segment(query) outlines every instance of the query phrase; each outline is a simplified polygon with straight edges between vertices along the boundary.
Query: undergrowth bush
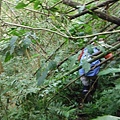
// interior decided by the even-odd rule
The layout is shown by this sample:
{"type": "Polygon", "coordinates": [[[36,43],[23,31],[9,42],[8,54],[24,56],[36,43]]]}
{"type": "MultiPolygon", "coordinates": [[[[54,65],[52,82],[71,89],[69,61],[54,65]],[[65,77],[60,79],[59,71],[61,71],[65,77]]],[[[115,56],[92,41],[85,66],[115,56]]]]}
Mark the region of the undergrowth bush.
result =
{"type": "MultiPolygon", "coordinates": [[[[69,76],[62,79],[56,79],[62,76],[59,74],[59,70],[55,70],[57,71],[50,74],[54,77],[49,77],[45,79],[41,86],[37,86],[37,82],[35,76],[32,75],[33,69],[30,69],[33,67],[32,62],[19,57],[20,58],[15,58],[4,64],[5,71],[1,76],[0,86],[1,88],[0,102],[1,106],[1,115],[0,113],[1,120],[7,120],[5,119],[14,120],[52,120],[75,120],[77,117],[77,113],[81,112],[84,113],[88,114],[89,118],[95,118],[96,116],[105,115],[117,115],[117,112],[120,108],[120,99],[119,95],[120,93],[119,88],[120,90],[120,84],[119,79],[114,81],[114,83],[112,77],[109,77],[109,75],[99,77],[99,83],[98,88],[95,94],[94,93],[93,101],[83,105],[85,106],[81,109],[79,108],[81,100],[81,95],[82,85],[80,81],[81,80],[78,80],[71,84],[70,86],[63,89],[66,86],[74,79],[78,77],[78,73],[77,72],[72,75],[74,76],[69,76]]],[[[67,64],[63,64],[61,74],[64,70],[65,71],[70,67],[66,67],[67,64]]],[[[74,65],[77,66],[77,65],[74,61],[74,65]]],[[[42,67],[46,68],[46,65],[42,67]]],[[[68,60],[68,66],[69,64],[70,60],[69,62],[68,60]]]]}

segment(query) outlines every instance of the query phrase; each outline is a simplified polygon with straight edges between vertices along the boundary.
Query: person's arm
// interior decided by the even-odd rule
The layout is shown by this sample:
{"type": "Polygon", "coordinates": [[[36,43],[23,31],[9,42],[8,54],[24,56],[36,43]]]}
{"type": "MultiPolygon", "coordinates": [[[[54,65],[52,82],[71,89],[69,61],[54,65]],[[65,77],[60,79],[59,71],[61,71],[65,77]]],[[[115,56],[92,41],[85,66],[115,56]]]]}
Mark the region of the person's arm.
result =
{"type": "Polygon", "coordinates": [[[78,60],[79,62],[84,52],[84,48],[81,53],[80,53],[78,57],[78,60]]]}

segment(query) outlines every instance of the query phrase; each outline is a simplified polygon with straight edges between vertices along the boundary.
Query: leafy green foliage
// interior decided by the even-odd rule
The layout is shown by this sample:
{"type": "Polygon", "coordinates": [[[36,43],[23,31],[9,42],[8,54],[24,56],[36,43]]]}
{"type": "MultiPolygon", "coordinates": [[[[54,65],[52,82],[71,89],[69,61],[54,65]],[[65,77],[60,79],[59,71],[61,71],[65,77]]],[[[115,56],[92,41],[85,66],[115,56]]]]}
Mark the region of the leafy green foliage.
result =
{"type": "Polygon", "coordinates": [[[15,48],[15,44],[18,38],[18,36],[13,36],[10,41],[10,54],[12,54],[13,53],[15,48]]]}
{"type": "Polygon", "coordinates": [[[42,4],[41,1],[37,0],[35,0],[34,3],[34,9],[37,9],[35,10],[39,9],[41,4],[42,4]]]}
{"type": "Polygon", "coordinates": [[[21,9],[27,6],[29,4],[25,4],[22,0],[22,2],[19,2],[16,7],[17,9],[21,9]]]}
{"type": "Polygon", "coordinates": [[[40,70],[38,70],[36,75],[36,79],[38,83],[38,86],[42,84],[47,76],[49,72],[50,71],[55,69],[56,67],[56,62],[54,61],[50,61],[47,67],[43,69],[45,70],[42,71],[40,67],[39,69],[40,70]]]}
{"type": "MultiPolygon", "coordinates": [[[[4,0],[2,5],[4,6],[3,10],[6,10],[6,14],[1,11],[1,16],[3,23],[3,28],[2,37],[0,41],[0,52],[2,56],[0,60],[5,60],[4,67],[5,72],[0,75],[0,119],[3,120],[51,120],[75,120],[78,118],[77,113],[84,113],[88,114],[88,119],[97,118],[97,116],[101,116],[105,119],[111,117],[102,115],[115,115],[113,117],[119,115],[120,105],[120,83],[117,79],[119,76],[119,58],[120,57],[116,56],[114,61],[115,63],[110,64],[108,63],[107,69],[103,70],[105,66],[101,66],[101,71],[99,80],[98,88],[96,92],[93,97],[93,101],[89,103],[84,103],[84,106],[80,106],[83,97],[81,93],[83,87],[80,79],[77,79],[79,76],[77,71],[61,78],[62,75],[79,66],[79,62],[77,60],[78,55],[74,52],[82,49],[82,48],[87,46],[90,53],[93,53],[93,50],[91,49],[92,45],[88,45],[88,42],[94,39],[97,45],[98,44],[99,38],[103,38],[106,42],[114,43],[119,35],[120,34],[115,33],[109,36],[105,35],[99,35],[96,39],[92,38],[75,39],[81,36],[90,35],[97,33],[101,31],[109,31],[109,25],[107,22],[100,19],[95,15],[93,13],[92,15],[86,14],[85,15],[70,21],[68,17],[76,14],[76,9],[75,11],[71,10],[71,7],[67,6],[58,0],[50,0],[46,1],[40,0],[17,0],[17,4],[15,8],[9,3],[9,7],[4,4],[4,0]],[[27,59],[26,54],[26,50],[28,50],[30,55],[29,60],[27,59]],[[38,70],[35,78],[33,75],[38,68],[38,70]],[[64,61],[64,62],[58,67],[59,62],[64,61]],[[45,62],[49,56],[52,57],[46,62],[45,62]],[[114,70],[114,74],[108,74],[113,72],[114,70]],[[115,68],[111,70],[109,68],[115,68]],[[68,58],[64,60],[67,56],[68,58]],[[28,7],[25,9],[23,8],[28,7]]],[[[78,12],[82,12],[85,8],[92,12],[90,9],[100,3],[102,1],[94,1],[93,4],[78,6],[78,12]]],[[[111,5],[110,9],[110,14],[118,15],[120,9],[116,10],[116,7],[111,5]]],[[[90,69],[90,65],[85,59],[83,67],[87,73],[90,69]]],[[[103,43],[98,46],[100,50],[104,52],[103,43]]],[[[84,1],[82,0],[81,3],[90,2],[89,0],[84,1]]],[[[114,27],[111,23],[110,28],[114,27]]],[[[97,119],[102,119],[102,117],[100,117],[97,119]]],[[[14,3],[13,0],[9,1],[14,3]]]]}
{"type": "MultiPolygon", "coordinates": [[[[95,116],[109,115],[113,115],[116,116],[116,114],[120,107],[119,103],[120,101],[119,102],[120,97],[119,96],[120,92],[119,91],[119,87],[116,87],[120,85],[119,79],[115,81],[118,83],[113,82],[113,81],[112,79],[112,83],[111,85],[110,81],[111,80],[107,81],[106,78],[104,78],[104,86],[101,87],[101,91],[103,92],[97,93],[97,96],[94,96],[94,101],[95,102],[86,104],[86,106],[83,111],[86,113],[87,113],[94,118],[95,118],[95,116]],[[113,86],[114,83],[114,88],[113,86]]],[[[101,84],[99,85],[103,84],[101,80],[100,82],[101,84]]]]}
{"type": "Polygon", "coordinates": [[[36,33],[33,33],[26,31],[22,29],[14,29],[16,28],[12,29],[9,31],[9,33],[11,37],[10,36],[9,41],[7,45],[4,49],[3,52],[4,50],[5,56],[5,62],[9,61],[10,59],[16,56],[26,56],[27,52],[26,54],[26,50],[30,50],[31,47],[30,47],[33,42],[33,44],[36,43],[37,37],[35,34],[36,33]]]}
{"type": "Polygon", "coordinates": [[[82,67],[85,71],[86,74],[90,69],[90,62],[89,64],[87,60],[84,60],[82,66],[82,67]]]}
{"type": "Polygon", "coordinates": [[[5,60],[3,61],[7,62],[11,59],[13,58],[13,54],[12,56],[8,50],[5,55],[5,60]]]}
{"type": "Polygon", "coordinates": [[[89,45],[87,45],[86,49],[87,48],[89,53],[92,54],[94,52],[93,49],[94,46],[91,44],[89,45]]]}
{"type": "Polygon", "coordinates": [[[95,119],[91,119],[94,120],[119,120],[120,118],[120,117],[119,117],[108,115],[100,117],[99,117],[95,119]]]}
{"type": "Polygon", "coordinates": [[[48,69],[51,70],[52,70],[56,69],[57,65],[55,61],[50,61],[48,65],[48,69]]]}
{"type": "Polygon", "coordinates": [[[119,73],[120,72],[120,68],[109,68],[105,70],[104,70],[99,73],[99,75],[106,75],[112,73],[119,73]]]}
{"type": "Polygon", "coordinates": [[[38,71],[36,75],[36,79],[38,82],[38,86],[41,85],[47,76],[48,72],[48,71],[47,67],[42,73],[42,76],[40,73],[40,68],[38,71]]]}

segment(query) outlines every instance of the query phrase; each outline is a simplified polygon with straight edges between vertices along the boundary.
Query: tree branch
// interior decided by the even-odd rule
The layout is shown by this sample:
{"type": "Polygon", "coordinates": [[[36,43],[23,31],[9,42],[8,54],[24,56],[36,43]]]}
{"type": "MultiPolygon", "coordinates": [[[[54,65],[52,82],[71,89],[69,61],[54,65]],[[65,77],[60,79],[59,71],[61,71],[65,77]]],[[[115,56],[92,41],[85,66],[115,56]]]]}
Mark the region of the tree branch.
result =
{"type": "Polygon", "coordinates": [[[62,0],[61,0],[52,6],[46,9],[49,10],[53,8],[59,4],[62,3],[62,0]]]}
{"type": "Polygon", "coordinates": [[[72,16],[70,16],[70,20],[73,19],[74,19],[83,15],[87,13],[92,13],[89,11],[93,11],[99,8],[99,7],[103,7],[107,5],[108,4],[119,1],[120,0],[109,0],[107,1],[106,1],[94,7],[89,10],[86,9],[82,12],[72,16]]]}
{"type": "Polygon", "coordinates": [[[109,31],[105,32],[98,33],[90,35],[82,36],[78,37],[68,36],[67,35],[63,33],[63,34],[60,33],[49,29],[43,28],[35,28],[28,26],[21,25],[13,23],[7,22],[3,22],[3,26],[6,25],[14,26],[19,27],[26,28],[24,29],[37,30],[43,30],[49,32],[54,33],[63,37],[66,38],[74,40],[86,38],[90,38],[96,36],[102,35],[109,34],[119,33],[120,31],[120,30],[109,31]]]}
{"type": "Polygon", "coordinates": [[[6,25],[14,26],[23,28],[33,30],[42,30],[53,33],[57,34],[63,37],[68,38],[68,36],[63,33],[63,34],[60,33],[49,29],[43,28],[35,28],[28,26],[26,26],[18,24],[7,22],[3,22],[3,26],[6,25]]]}
{"type": "Polygon", "coordinates": [[[95,10],[94,13],[100,18],[104,20],[108,20],[106,21],[114,23],[120,26],[120,18],[118,18],[113,16],[109,16],[109,15],[99,11],[95,10]]]}
{"type": "Polygon", "coordinates": [[[66,41],[65,41],[63,42],[62,43],[51,55],[50,55],[45,62],[46,62],[50,59],[51,59],[52,56],[64,45],[66,41]]]}
{"type": "Polygon", "coordinates": [[[62,0],[63,4],[65,4],[74,8],[78,8],[78,6],[83,5],[77,2],[73,2],[72,0],[62,0]]]}
{"type": "Polygon", "coordinates": [[[110,31],[98,33],[90,35],[83,36],[79,37],[71,37],[68,39],[78,40],[76,39],[89,38],[96,36],[108,34],[120,33],[120,30],[113,30],[115,31],[110,31]]]}

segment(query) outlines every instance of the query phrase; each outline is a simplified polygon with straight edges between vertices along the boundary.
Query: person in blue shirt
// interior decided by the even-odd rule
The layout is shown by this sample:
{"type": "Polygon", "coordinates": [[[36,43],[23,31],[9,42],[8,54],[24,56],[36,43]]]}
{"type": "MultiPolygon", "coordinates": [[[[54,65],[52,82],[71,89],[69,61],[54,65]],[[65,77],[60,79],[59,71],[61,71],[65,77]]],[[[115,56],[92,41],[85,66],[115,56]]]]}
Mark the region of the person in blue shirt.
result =
{"type": "MultiPolygon", "coordinates": [[[[87,94],[90,88],[90,80],[91,78],[93,84],[97,77],[98,72],[99,74],[100,66],[98,66],[93,69],[87,72],[86,73],[84,68],[79,69],[79,75],[83,77],[80,78],[81,82],[82,80],[83,88],[82,92],[85,96],[86,92],[87,94]]],[[[78,60],[80,61],[80,65],[83,65],[84,63],[84,61],[88,61],[91,60],[93,55],[98,53],[99,51],[99,49],[97,47],[93,46],[90,47],[92,48],[87,48],[87,47],[83,49],[81,54],[79,55],[78,60]]],[[[99,64],[100,62],[100,60],[97,60],[93,61],[91,64],[90,62],[90,66],[91,68],[99,64]]]]}

